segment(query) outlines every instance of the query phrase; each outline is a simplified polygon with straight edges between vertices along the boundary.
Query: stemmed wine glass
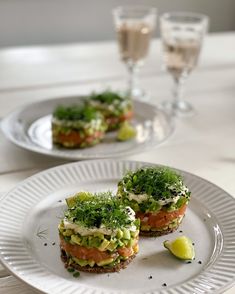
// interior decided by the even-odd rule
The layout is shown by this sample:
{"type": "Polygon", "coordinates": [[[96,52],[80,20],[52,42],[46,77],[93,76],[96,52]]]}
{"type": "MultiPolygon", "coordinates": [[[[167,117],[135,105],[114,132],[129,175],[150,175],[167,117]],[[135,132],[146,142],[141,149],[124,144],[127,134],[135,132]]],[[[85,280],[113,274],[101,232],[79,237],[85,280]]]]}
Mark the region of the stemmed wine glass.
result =
{"type": "Polygon", "coordinates": [[[174,114],[185,115],[193,113],[193,107],[187,102],[183,100],[183,93],[185,82],[191,72],[197,64],[204,36],[207,30],[209,20],[207,16],[199,14],[187,12],[173,12],[163,14],[160,18],[161,37],[162,39],[164,54],[164,63],[168,71],[173,77],[175,86],[173,94],[173,101],[165,101],[163,104],[166,110],[170,110],[174,114]]]}
{"type": "Polygon", "coordinates": [[[144,100],[145,92],[139,88],[138,81],[138,76],[139,68],[144,64],[144,60],[148,53],[152,33],[155,27],[156,21],[156,10],[157,9],[143,6],[124,6],[122,7],[116,7],[113,11],[114,22],[117,34],[117,41],[118,41],[121,58],[126,65],[129,73],[129,84],[128,93],[132,98],[137,99],[144,100]]]}

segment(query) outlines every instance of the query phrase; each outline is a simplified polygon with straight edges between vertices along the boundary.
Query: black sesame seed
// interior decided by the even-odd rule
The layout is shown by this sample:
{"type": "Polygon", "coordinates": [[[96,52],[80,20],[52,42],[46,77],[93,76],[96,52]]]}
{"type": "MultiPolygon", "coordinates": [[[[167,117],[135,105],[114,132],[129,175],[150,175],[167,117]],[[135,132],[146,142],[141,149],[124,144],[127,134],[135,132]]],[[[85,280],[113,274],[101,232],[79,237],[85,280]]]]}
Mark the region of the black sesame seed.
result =
{"type": "Polygon", "coordinates": [[[193,247],[195,244],[196,243],[192,243],[193,247]]]}
{"type": "Polygon", "coordinates": [[[162,286],[166,287],[168,285],[165,283],[163,283],[162,286]]]}
{"type": "Polygon", "coordinates": [[[187,264],[193,263],[191,261],[187,261],[187,264]]]}
{"type": "Polygon", "coordinates": [[[54,242],[52,243],[53,247],[56,243],[54,242]]]}
{"type": "Polygon", "coordinates": [[[148,279],[152,279],[152,278],[151,274],[148,278],[148,279]]]}
{"type": "Polygon", "coordinates": [[[62,200],[58,200],[58,202],[62,202],[62,200]]]}
{"type": "Polygon", "coordinates": [[[198,264],[202,264],[202,261],[198,261],[198,264]]]}
{"type": "Polygon", "coordinates": [[[47,246],[47,243],[44,243],[44,246],[47,246]]]}
{"type": "Polygon", "coordinates": [[[183,233],[183,231],[181,230],[178,232],[183,233]]]}

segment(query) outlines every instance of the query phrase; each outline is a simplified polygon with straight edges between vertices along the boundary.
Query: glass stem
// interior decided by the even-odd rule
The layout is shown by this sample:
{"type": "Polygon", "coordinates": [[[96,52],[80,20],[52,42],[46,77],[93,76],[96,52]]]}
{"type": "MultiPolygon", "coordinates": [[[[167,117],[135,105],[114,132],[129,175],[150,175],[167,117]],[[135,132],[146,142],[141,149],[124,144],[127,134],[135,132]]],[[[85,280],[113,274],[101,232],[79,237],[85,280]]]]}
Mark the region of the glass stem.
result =
{"type": "Polygon", "coordinates": [[[129,90],[128,90],[130,94],[130,95],[134,97],[136,94],[138,90],[138,66],[135,64],[130,64],[129,66],[128,64],[129,80],[129,90]]]}
{"type": "Polygon", "coordinates": [[[186,78],[186,76],[185,75],[181,75],[181,77],[176,79],[174,79],[174,83],[173,96],[174,97],[173,106],[175,108],[179,108],[179,106],[182,102],[183,100],[184,90],[184,86],[186,78]]]}

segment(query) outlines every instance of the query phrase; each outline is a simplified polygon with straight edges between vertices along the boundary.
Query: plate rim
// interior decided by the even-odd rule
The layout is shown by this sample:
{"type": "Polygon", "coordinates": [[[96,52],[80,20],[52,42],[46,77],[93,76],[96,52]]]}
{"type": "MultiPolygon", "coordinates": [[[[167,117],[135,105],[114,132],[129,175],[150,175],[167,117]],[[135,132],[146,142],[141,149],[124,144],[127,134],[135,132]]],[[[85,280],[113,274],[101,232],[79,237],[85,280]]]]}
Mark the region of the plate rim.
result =
{"type": "MultiPolygon", "coordinates": [[[[63,164],[53,167],[47,169],[39,172],[21,181],[16,185],[1,198],[0,204],[0,208],[2,208],[2,202],[12,193],[29,182],[34,178],[40,177],[55,170],[61,169],[66,169],[67,166],[80,165],[86,164],[89,165],[90,163],[95,164],[101,162],[108,162],[117,164],[121,162],[123,164],[140,164],[141,166],[145,165],[149,165],[160,166],[166,167],[166,165],[150,162],[143,161],[137,160],[123,160],[111,159],[103,159],[87,160],[79,162],[75,162],[63,164]]],[[[235,199],[232,195],[222,188],[210,181],[204,178],[190,172],[177,168],[167,165],[169,167],[179,172],[189,176],[205,183],[219,190],[225,194],[226,198],[230,198],[235,204],[235,199]]],[[[3,266],[14,276],[28,286],[32,288],[41,293],[55,293],[53,292],[45,292],[39,288],[35,285],[31,284],[20,276],[17,273],[8,263],[4,261],[3,256],[1,251],[0,254],[0,261],[3,266]]],[[[234,286],[235,284],[235,279],[234,279],[227,283],[222,287],[216,290],[213,293],[222,293],[226,290],[234,286]]],[[[198,275],[190,280],[193,280],[202,274],[203,269],[198,275]]],[[[150,293],[161,293],[157,289],[150,293]]],[[[163,293],[169,293],[166,288],[163,293]]],[[[174,291],[174,287],[168,289],[174,291]]],[[[203,293],[211,293],[213,292],[209,291],[203,293]]],[[[45,195],[43,199],[49,196],[45,195]]],[[[63,280],[65,278],[59,277],[63,280]]],[[[217,219],[216,215],[213,216],[217,219]]],[[[198,291],[194,293],[199,293],[198,291]]],[[[233,275],[235,276],[235,272],[233,275]]]]}
{"type": "Polygon", "coordinates": [[[174,119],[166,112],[159,106],[149,103],[136,100],[132,100],[134,104],[142,104],[153,107],[155,111],[161,112],[165,116],[169,126],[169,132],[167,135],[162,141],[155,143],[152,141],[148,144],[142,145],[142,148],[136,148],[129,150],[122,151],[115,154],[101,155],[90,154],[90,155],[83,154],[73,155],[68,153],[68,149],[62,153],[57,153],[36,144],[30,139],[31,145],[24,141],[19,140],[11,133],[13,132],[8,132],[8,126],[14,116],[20,113],[28,108],[36,105],[42,103],[46,103],[55,100],[74,98],[81,99],[90,95],[88,94],[85,95],[80,95],[56,96],[52,98],[40,100],[34,102],[30,102],[16,108],[5,116],[3,118],[0,123],[1,130],[7,139],[14,144],[26,150],[36,153],[48,156],[55,158],[59,158],[63,159],[72,160],[106,159],[115,157],[126,156],[134,154],[138,154],[149,150],[154,147],[159,146],[172,136],[175,130],[174,119]]]}

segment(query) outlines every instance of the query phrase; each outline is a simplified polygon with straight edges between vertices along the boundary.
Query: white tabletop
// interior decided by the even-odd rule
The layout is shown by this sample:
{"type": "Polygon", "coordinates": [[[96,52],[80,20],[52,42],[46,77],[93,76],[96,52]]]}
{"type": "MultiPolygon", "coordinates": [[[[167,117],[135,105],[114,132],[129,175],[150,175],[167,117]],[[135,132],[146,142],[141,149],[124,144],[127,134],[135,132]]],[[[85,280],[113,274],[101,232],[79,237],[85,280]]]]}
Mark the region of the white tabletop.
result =
{"type": "MultiPolygon", "coordinates": [[[[122,158],[126,159],[146,161],[168,165],[194,173],[214,183],[235,196],[234,171],[235,153],[234,149],[235,143],[235,121],[234,117],[235,109],[235,33],[209,35],[206,39],[199,66],[191,76],[187,84],[187,98],[196,108],[196,115],[190,117],[177,119],[174,133],[165,143],[149,151],[122,158]]],[[[104,43],[74,44],[55,46],[29,47],[0,50],[0,118],[19,106],[39,100],[68,95],[88,93],[93,90],[103,89],[109,86],[115,89],[124,89],[126,84],[126,71],[124,66],[119,60],[117,48],[115,42],[102,42],[104,43]]],[[[20,181],[29,176],[41,170],[66,162],[65,160],[52,158],[27,151],[15,146],[4,138],[0,131],[0,192],[6,192],[20,181]]],[[[161,53],[159,41],[155,40],[152,45],[150,54],[141,72],[141,84],[151,95],[150,103],[157,104],[166,99],[170,99],[172,83],[171,78],[161,70],[161,53]]],[[[27,293],[35,292],[12,276],[0,267],[0,294],[27,293]]],[[[229,294],[235,293],[235,287],[224,293],[229,294]]]]}

